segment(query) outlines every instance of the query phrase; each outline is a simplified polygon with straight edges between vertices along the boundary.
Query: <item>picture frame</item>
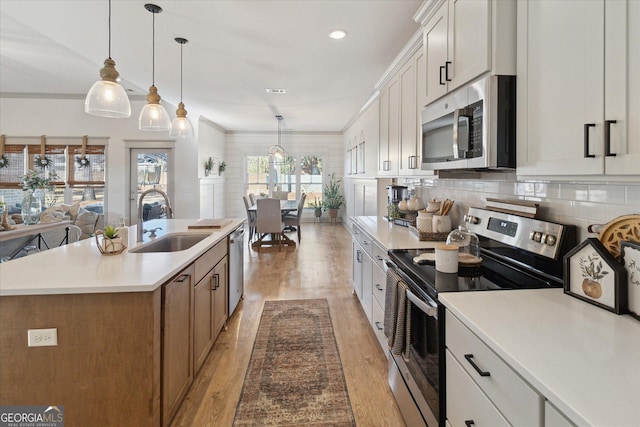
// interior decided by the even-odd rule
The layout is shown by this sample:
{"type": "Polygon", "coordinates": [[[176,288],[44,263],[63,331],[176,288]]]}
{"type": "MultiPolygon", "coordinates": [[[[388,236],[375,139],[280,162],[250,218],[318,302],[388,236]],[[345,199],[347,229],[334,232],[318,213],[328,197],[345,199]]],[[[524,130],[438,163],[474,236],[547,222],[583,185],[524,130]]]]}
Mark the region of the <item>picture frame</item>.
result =
{"type": "Polygon", "coordinates": [[[602,243],[597,238],[588,238],[564,256],[564,293],[617,314],[627,313],[627,269],[613,257],[602,243]]]}
{"type": "Polygon", "coordinates": [[[627,272],[628,311],[630,315],[640,320],[640,242],[628,241],[622,241],[620,244],[620,250],[622,263],[627,272]]]}

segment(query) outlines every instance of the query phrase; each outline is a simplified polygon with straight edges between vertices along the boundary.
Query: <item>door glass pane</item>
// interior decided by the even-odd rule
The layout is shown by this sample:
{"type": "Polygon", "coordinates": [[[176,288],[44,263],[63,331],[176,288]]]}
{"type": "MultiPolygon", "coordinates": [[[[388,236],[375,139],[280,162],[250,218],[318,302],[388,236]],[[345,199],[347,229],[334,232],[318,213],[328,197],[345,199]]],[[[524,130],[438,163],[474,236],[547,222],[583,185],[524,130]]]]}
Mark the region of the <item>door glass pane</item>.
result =
{"type": "MultiPolygon", "coordinates": [[[[133,149],[131,157],[132,161],[132,175],[131,179],[132,185],[131,210],[132,224],[139,213],[137,212],[140,196],[146,191],[152,189],[160,190],[170,195],[169,181],[168,177],[169,173],[169,151],[160,149],[133,149]]],[[[142,213],[143,221],[166,217],[166,208],[164,198],[159,194],[155,192],[151,192],[145,196],[142,213]]]]}
{"type": "Polygon", "coordinates": [[[312,202],[320,203],[322,200],[322,158],[314,155],[309,155],[301,157],[300,175],[301,187],[301,191],[306,194],[305,207],[308,207],[312,202]]]}

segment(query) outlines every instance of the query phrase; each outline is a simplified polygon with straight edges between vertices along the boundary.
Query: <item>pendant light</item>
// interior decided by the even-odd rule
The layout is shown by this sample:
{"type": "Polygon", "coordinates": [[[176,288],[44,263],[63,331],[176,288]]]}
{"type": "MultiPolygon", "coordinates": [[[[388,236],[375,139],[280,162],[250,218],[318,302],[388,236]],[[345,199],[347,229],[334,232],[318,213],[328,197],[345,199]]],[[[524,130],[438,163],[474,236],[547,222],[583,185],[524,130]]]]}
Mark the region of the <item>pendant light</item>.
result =
{"type": "Polygon", "coordinates": [[[109,40],[108,58],[104,62],[104,66],[100,71],[101,80],[96,81],[90,89],[85,99],[85,112],[93,115],[110,118],[128,118],[131,114],[131,108],[129,100],[125,90],[118,82],[119,74],[115,68],[115,62],[111,57],[111,0],[109,0],[108,36],[109,40]]]}
{"type": "Polygon", "coordinates": [[[162,8],[153,4],[145,4],[145,9],[153,14],[152,48],[152,84],[149,89],[147,97],[147,103],[143,108],[139,117],[139,130],[148,131],[164,131],[169,130],[171,123],[168,113],[164,107],[160,104],[161,98],[155,86],[155,15],[162,12],[162,8]]]}
{"type": "Polygon", "coordinates": [[[281,123],[284,117],[280,115],[275,115],[276,119],[278,120],[277,141],[277,145],[272,145],[269,149],[269,160],[271,164],[276,165],[282,165],[290,163],[290,158],[288,154],[281,145],[281,123]]]}
{"type": "Polygon", "coordinates": [[[187,112],[182,101],[183,79],[183,45],[187,43],[187,39],[178,37],[174,40],[180,44],[180,102],[176,111],[177,117],[172,121],[171,125],[170,136],[181,138],[193,138],[194,132],[192,124],[186,116],[187,112]]]}

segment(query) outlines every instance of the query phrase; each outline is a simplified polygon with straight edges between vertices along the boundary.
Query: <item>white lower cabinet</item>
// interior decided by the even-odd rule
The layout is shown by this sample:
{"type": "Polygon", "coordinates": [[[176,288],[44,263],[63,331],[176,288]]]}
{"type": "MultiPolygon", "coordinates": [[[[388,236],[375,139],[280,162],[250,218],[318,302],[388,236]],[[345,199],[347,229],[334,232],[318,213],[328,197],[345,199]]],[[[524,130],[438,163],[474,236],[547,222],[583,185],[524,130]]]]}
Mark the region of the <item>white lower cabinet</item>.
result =
{"type": "MultiPolygon", "coordinates": [[[[450,367],[461,367],[467,379],[477,385],[479,391],[483,398],[472,404],[484,408],[483,399],[487,399],[511,425],[526,427],[539,427],[543,425],[544,398],[501,359],[454,315],[447,311],[445,321],[447,357],[447,417],[453,426],[464,425],[464,419],[462,424],[452,421],[460,419],[459,409],[456,405],[456,397],[460,392],[460,384],[456,383],[456,370],[452,369],[452,377],[449,376],[450,367]],[[448,399],[450,395],[454,402],[448,399]]],[[[477,422],[471,425],[501,425],[499,424],[481,424],[477,422]]],[[[462,416],[467,417],[471,416],[464,412],[462,416]]],[[[472,402],[468,401],[466,406],[471,406],[472,402]]]]}
{"type": "Polygon", "coordinates": [[[454,427],[491,427],[510,426],[509,422],[502,416],[498,410],[483,392],[481,388],[477,385],[465,371],[463,367],[457,362],[454,356],[447,350],[446,352],[447,404],[447,420],[449,424],[454,427]]]}

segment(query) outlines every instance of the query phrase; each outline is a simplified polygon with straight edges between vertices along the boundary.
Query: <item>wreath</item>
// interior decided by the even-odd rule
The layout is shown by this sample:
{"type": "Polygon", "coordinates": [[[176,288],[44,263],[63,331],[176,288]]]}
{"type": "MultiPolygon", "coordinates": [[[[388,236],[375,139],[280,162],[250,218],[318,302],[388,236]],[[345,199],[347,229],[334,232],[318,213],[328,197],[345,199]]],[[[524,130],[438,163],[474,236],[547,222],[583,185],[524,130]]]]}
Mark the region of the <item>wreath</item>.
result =
{"type": "Polygon", "coordinates": [[[90,160],[85,156],[81,156],[83,157],[78,157],[76,158],[76,162],[78,166],[78,169],[88,168],[90,165],[90,160]]]}
{"type": "Polygon", "coordinates": [[[39,168],[44,169],[52,165],[52,160],[46,156],[36,155],[34,162],[34,165],[39,168]]]}
{"type": "Polygon", "coordinates": [[[4,154],[0,155],[0,169],[7,168],[9,165],[9,161],[8,157],[4,154]]]}

